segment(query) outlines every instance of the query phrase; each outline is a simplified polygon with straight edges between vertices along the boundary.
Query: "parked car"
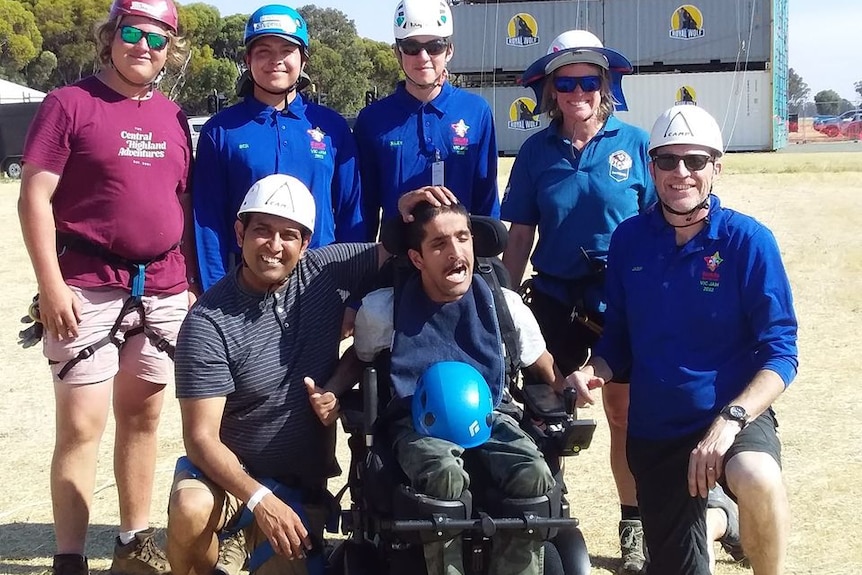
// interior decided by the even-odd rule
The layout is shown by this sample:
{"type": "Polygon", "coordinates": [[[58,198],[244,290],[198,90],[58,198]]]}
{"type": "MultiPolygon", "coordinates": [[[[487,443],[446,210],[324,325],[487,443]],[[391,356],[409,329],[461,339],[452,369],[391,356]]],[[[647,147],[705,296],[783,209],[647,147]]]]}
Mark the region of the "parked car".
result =
{"type": "Polygon", "coordinates": [[[200,133],[203,127],[203,126],[209,118],[209,116],[193,116],[188,118],[188,123],[191,136],[192,149],[195,153],[200,133]]]}
{"type": "Polygon", "coordinates": [[[814,129],[830,137],[835,137],[844,133],[847,125],[862,120],[862,109],[850,110],[838,116],[828,117],[821,120],[815,119],[813,125],[814,129]]]}
{"type": "Polygon", "coordinates": [[[857,117],[856,119],[841,125],[841,133],[845,138],[856,140],[862,139],[862,117],[857,117]]]}

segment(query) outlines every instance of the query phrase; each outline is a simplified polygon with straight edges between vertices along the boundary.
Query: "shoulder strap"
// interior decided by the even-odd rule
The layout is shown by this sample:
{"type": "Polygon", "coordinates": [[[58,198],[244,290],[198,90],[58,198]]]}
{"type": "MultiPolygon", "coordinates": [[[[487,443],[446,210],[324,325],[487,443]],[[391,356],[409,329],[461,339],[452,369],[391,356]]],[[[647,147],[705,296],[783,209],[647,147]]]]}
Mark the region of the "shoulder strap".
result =
{"type": "Polygon", "coordinates": [[[485,281],[491,290],[493,297],[500,330],[505,350],[505,360],[507,377],[511,381],[516,378],[521,366],[520,358],[521,352],[514,322],[505,299],[500,282],[495,272],[494,266],[488,258],[480,257],[477,261],[476,269],[477,275],[485,281]]]}

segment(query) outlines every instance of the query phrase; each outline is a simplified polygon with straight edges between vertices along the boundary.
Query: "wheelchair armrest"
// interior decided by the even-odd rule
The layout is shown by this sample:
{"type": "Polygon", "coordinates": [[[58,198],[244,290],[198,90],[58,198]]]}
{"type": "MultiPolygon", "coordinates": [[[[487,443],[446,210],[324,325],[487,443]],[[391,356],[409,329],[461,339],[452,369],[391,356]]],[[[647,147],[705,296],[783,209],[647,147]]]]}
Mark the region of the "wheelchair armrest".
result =
{"type": "Polygon", "coordinates": [[[563,398],[558,395],[550,386],[543,384],[535,384],[531,385],[524,385],[521,390],[523,395],[525,405],[530,412],[538,418],[548,420],[556,420],[565,419],[570,416],[565,410],[563,398]]]}
{"type": "Polygon", "coordinates": [[[340,409],[340,417],[343,429],[348,435],[362,434],[364,422],[363,398],[362,391],[357,388],[353,388],[344,393],[339,399],[340,409]]]}

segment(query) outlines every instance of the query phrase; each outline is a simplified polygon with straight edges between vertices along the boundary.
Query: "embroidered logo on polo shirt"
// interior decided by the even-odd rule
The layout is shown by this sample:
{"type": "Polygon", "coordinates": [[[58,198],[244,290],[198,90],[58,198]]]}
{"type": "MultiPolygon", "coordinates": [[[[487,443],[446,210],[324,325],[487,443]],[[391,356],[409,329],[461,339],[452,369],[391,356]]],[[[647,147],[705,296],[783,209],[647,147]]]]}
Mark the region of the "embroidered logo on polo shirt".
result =
{"type": "Polygon", "coordinates": [[[710,293],[715,291],[719,286],[720,275],[717,271],[718,268],[724,261],[717,250],[713,255],[707,256],[703,258],[707,269],[702,274],[700,282],[703,291],[710,293]]]}
{"type": "Polygon", "coordinates": [[[327,155],[327,146],[325,140],[325,133],[318,127],[310,129],[307,132],[311,139],[310,146],[310,151],[313,157],[320,159],[324,159],[327,155]]]}
{"type": "Polygon", "coordinates": [[[461,119],[456,123],[450,125],[454,133],[452,140],[452,146],[453,152],[460,155],[464,155],[467,151],[469,146],[469,140],[466,136],[470,127],[465,123],[463,119],[461,119]]]}
{"type": "Polygon", "coordinates": [[[633,162],[631,157],[625,150],[619,150],[611,154],[608,159],[610,168],[610,174],[611,178],[618,182],[622,182],[628,179],[633,162]]]}
{"type": "Polygon", "coordinates": [[[713,255],[705,257],[704,259],[706,263],[707,267],[711,272],[715,272],[716,270],[724,261],[717,250],[713,255]]]}

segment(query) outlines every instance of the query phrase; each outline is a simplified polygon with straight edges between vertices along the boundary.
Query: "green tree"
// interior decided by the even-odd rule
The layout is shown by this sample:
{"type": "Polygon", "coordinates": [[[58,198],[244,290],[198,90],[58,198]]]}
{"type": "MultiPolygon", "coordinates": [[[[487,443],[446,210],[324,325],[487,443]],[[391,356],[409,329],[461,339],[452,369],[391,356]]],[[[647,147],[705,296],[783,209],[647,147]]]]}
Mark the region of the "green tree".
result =
{"type": "Polygon", "coordinates": [[[378,98],[381,98],[393,92],[398,81],[403,77],[401,69],[391,45],[384,42],[380,42],[365,38],[361,38],[365,54],[365,59],[371,63],[372,69],[369,79],[370,89],[376,89],[378,98]]]}
{"type": "Polygon", "coordinates": [[[814,95],[814,99],[817,109],[817,113],[821,115],[836,115],[841,112],[842,98],[833,90],[823,90],[814,95]]]}
{"type": "Polygon", "coordinates": [[[57,65],[45,84],[33,86],[47,90],[59,85],[70,84],[99,69],[93,36],[94,26],[99,22],[107,18],[111,0],[30,0],[33,14],[43,38],[42,48],[56,55],[57,65]]]}
{"type": "Polygon", "coordinates": [[[32,86],[47,86],[50,78],[57,66],[57,59],[56,55],[49,51],[43,51],[37,58],[29,62],[24,71],[25,80],[27,85],[32,86]]]}
{"type": "Polygon", "coordinates": [[[309,5],[298,9],[308,24],[310,39],[310,58],[306,69],[322,102],[326,105],[345,115],[355,115],[364,104],[364,94],[371,86],[369,81],[373,68],[372,63],[366,58],[363,40],[357,35],[354,23],[343,13],[335,9],[328,8],[324,9],[309,5]]]}
{"type": "Polygon", "coordinates": [[[249,15],[238,14],[222,17],[222,22],[221,29],[211,44],[216,58],[223,58],[240,63],[244,52],[243,40],[246,22],[249,15]]]}
{"type": "Polygon", "coordinates": [[[807,99],[810,94],[810,89],[801,76],[797,74],[793,68],[790,68],[788,75],[787,100],[788,104],[788,109],[792,112],[798,112],[801,106],[807,99]]]}
{"type": "Polygon", "coordinates": [[[43,38],[37,26],[34,15],[22,4],[13,0],[0,0],[0,77],[17,81],[23,78],[21,71],[28,63],[41,53],[43,38]]]}
{"type": "Polygon", "coordinates": [[[198,2],[185,5],[178,5],[179,31],[191,44],[200,46],[208,44],[221,32],[223,21],[217,8],[208,4],[198,2]]]}
{"type": "Polygon", "coordinates": [[[234,96],[234,84],[238,74],[236,51],[241,42],[241,34],[232,49],[227,42],[235,37],[238,21],[241,20],[243,29],[245,18],[233,16],[223,19],[216,8],[207,4],[198,2],[179,7],[180,31],[189,43],[191,48],[188,61],[182,69],[172,71],[160,85],[161,89],[180,104],[188,114],[204,114],[207,109],[207,97],[214,92],[222,93],[229,97],[234,96]],[[218,46],[217,51],[211,44],[218,46]],[[227,51],[229,57],[223,57],[227,51]]]}
{"type": "Polygon", "coordinates": [[[224,58],[216,58],[211,47],[206,45],[201,47],[194,47],[185,72],[182,85],[172,91],[177,101],[189,115],[200,115],[207,112],[207,97],[215,91],[230,97],[234,95],[234,84],[238,75],[238,68],[234,62],[224,58]]]}

